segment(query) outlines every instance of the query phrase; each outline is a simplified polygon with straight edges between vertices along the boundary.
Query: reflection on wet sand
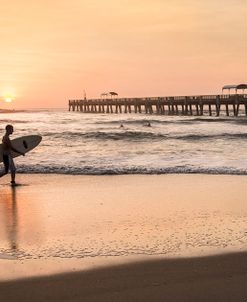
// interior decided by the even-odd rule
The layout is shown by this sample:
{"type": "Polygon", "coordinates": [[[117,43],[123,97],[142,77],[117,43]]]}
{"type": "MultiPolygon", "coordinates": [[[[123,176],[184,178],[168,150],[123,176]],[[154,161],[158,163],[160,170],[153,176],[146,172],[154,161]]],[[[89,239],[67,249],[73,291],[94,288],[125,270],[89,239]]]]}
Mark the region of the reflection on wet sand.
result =
{"type": "Polygon", "coordinates": [[[16,187],[11,187],[11,188],[4,190],[4,191],[1,197],[3,210],[4,210],[3,215],[3,221],[5,225],[6,234],[8,239],[9,244],[9,248],[14,252],[17,251],[18,247],[18,234],[19,230],[18,223],[19,218],[18,215],[18,207],[16,187]]]}
{"type": "Polygon", "coordinates": [[[4,184],[5,185],[0,186],[0,259],[21,259],[30,257],[30,254],[36,255],[35,249],[41,244],[43,238],[40,223],[40,218],[42,210],[40,209],[39,194],[33,192],[28,189],[28,185],[23,184],[16,187],[12,187],[4,184]]]}

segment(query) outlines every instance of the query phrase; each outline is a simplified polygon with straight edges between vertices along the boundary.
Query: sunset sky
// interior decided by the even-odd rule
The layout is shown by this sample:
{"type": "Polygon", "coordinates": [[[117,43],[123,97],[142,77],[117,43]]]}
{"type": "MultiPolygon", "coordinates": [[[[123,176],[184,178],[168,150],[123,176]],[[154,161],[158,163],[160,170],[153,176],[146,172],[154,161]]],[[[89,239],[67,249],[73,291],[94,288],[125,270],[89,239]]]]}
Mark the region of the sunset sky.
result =
{"type": "Polygon", "coordinates": [[[247,0],[107,0],[103,1],[87,0],[45,0],[41,1],[25,0],[14,0],[1,2],[0,35],[1,39],[0,74],[0,108],[11,106],[16,108],[39,107],[66,107],[68,98],[82,98],[84,88],[88,97],[97,97],[104,91],[116,91],[121,96],[154,96],[220,93],[223,84],[246,83],[247,49],[247,0]],[[13,103],[5,103],[6,98],[14,98],[13,103]]]}

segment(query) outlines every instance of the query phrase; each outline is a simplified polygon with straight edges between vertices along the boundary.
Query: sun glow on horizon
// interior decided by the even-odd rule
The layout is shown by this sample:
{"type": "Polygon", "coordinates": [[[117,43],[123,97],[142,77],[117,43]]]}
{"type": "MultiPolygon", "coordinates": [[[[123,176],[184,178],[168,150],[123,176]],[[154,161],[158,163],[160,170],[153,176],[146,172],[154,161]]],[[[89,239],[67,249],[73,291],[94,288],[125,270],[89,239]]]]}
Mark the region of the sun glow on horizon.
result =
{"type": "Polygon", "coordinates": [[[13,90],[7,90],[9,91],[5,91],[2,95],[3,101],[6,103],[12,103],[15,98],[15,94],[14,94],[13,90]]]}
{"type": "Polygon", "coordinates": [[[6,103],[10,103],[14,100],[10,97],[6,97],[5,100],[6,103]]]}

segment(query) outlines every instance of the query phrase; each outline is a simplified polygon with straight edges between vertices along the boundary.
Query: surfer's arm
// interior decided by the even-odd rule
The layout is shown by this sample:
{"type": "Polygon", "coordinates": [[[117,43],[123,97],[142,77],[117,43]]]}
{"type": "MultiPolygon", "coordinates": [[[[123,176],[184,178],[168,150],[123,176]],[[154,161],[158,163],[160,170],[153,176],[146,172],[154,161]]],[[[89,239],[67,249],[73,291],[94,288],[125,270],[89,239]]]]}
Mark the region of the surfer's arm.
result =
{"type": "Polygon", "coordinates": [[[18,153],[24,156],[25,156],[25,153],[21,152],[16,149],[12,147],[12,148],[10,149],[16,153],[18,153]]]}
{"type": "Polygon", "coordinates": [[[19,151],[12,146],[10,139],[7,139],[5,142],[8,146],[10,150],[15,151],[13,152],[18,153],[24,156],[25,156],[25,153],[19,151]]]}
{"type": "Polygon", "coordinates": [[[24,156],[25,156],[25,153],[21,152],[16,149],[11,145],[11,150],[15,152],[16,153],[18,153],[24,156]]]}

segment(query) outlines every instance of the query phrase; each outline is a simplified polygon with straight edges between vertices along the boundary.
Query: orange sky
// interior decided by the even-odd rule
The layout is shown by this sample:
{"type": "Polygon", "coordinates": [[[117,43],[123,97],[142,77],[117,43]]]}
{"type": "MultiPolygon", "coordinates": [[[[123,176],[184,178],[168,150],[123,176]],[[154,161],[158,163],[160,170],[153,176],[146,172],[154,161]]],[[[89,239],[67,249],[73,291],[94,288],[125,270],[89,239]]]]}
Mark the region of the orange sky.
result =
{"type": "MultiPolygon", "coordinates": [[[[224,84],[246,83],[247,49],[247,4],[246,0],[103,0],[48,0],[39,1],[27,0],[1,1],[0,33],[1,40],[0,73],[0,95],[15,94],[14,108],[41,107],[66,107],[68,98],[82,98],[84,88],[88,97],[97,97],[104,91],[116,91],[121,96],[144,96],[202,94],[218,93],[224,84]]],[[[3,97],[0,102],[0,108],[11,106],[3,103],[3,97]]]]}

